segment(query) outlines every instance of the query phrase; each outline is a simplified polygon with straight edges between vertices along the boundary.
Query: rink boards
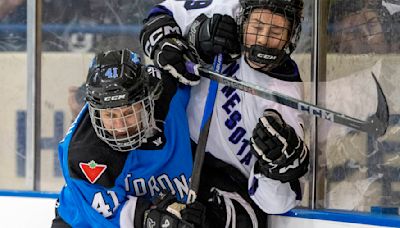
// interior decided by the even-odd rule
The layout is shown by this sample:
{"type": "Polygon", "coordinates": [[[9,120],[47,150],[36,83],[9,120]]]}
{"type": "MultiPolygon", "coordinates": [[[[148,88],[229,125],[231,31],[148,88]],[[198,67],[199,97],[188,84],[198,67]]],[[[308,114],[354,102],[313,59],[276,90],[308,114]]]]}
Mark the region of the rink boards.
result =
{"type": "MultiPolygon", "coordinates": [[[[0,221],[0,227],[16,228],[23,227],[50,227],[52,219],[54,218],[54,207],[57,194],[24,192],[0,192],[0,214],[2,218],[0,221]]],[[[268,221],[269,223],[268,228],[288,228],[292,227],[297,228],[355,228],[400,227],[400,218],[397,217],[389,218],[373,216],[366,214],[360,217],[360,214],[345,214],[325,212],[318,212],[307,210],[294,210],[283,216],[270,215],[268,221]],[[362,224],[364,223],[381,224],[379,225],[362,224]],[[352,222],[343,222],[343,220],[348,221],[352,222]]]]}

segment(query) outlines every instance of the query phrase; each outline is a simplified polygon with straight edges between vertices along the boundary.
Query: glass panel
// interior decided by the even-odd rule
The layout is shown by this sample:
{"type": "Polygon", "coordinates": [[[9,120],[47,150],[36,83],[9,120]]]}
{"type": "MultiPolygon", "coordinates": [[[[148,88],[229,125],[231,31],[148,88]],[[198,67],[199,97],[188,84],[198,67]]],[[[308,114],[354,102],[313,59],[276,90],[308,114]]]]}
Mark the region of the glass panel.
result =
{"type": "Polygon", "coordinates": [[[117,0],[113,1],[103,0],[57,0],[53,1],[43,1],[43,39],[42,76],[42,111],[41,190],[52,191],[59,191],[64,182],[60,171],[57,153],[57,145],[64,135],[83,104],[83,91],[81,87],[85,80],[89,63],[95,52],[112,49],[128,48],[140,53],[139,34],[141,24],[151,6],[160,1],[136,0],[117,0]]]}
{"type": "Polygon", "coordinates": [[[26,110],[26,94],[27,90],[26,65],[26,7],[23,0],[2,0],[0,3],[0,67],[1,71],[0,84],[0,103],[7,109],[0,113],[2,121],[0,132],[0,189],[16,189],[25,190],[29,187],[25,180],[25,156],[26,110]]]}
{"type": "Polygon", "coordinates": [[[319,165],[319,177],[320,188],[317,192],[322,192],[325,196],[318,201],[319,208],[342,209],[369,212],[372,206],[398,206],[400,200],[398,167],[400,163],[400,158],[397,153],[400,147],[399,127],[399,91],[398,87],[400,71],[399,40],[398,34],[399,29],[400,7],[399,1],[355,1],[335,0],[329,6],[329,20],[327,33],[329,38],[326,75],[326,80],[319,82],[319,97],[320,105],[347,115],[363,120],[368,120],[377,110],[377,88],[372,76],[375,75],[385,94],[390,111],[389,128],[384,136],[377,138],[369,134],[325,121],[320,121],[318,129],[318,145],[320,154],[319,165]]]}
{"type": "Polygon", "coordinates": [[[25,51],[26,47],[26,5],[25,0],[2,0],[0,3],[0,51],[25,51]]]}
{"type": "MultiPolygon", "coordinates": [[[[304,101],[311,102],[312,87],[311,80],[311,60],[312,44],[313,16],[312,14],[314,5],[314,1],[310,0],[306,0],[304,6],[302,26],[302,30],[301,34],[300,39],[297,44],[295,52],[291,55],[298,65],[300,73],[301,78],[304,83],[304,101]]],[[[305,177],[301,179],[303,190],[303,198],[301,204],[301,206],[305,207],[309,206],[309,178],[311,178],[311,175],[305,177]]],[[[309,127],[305,127],[305,141],[310,149],[310,136],[311,132],[309,127]]],[[[310,119],[308,115],[304,115],[304,120],[305,126],[309,126],[310,119]]],[[[308,173],[311,174],[311,171],[308,173]]]]}

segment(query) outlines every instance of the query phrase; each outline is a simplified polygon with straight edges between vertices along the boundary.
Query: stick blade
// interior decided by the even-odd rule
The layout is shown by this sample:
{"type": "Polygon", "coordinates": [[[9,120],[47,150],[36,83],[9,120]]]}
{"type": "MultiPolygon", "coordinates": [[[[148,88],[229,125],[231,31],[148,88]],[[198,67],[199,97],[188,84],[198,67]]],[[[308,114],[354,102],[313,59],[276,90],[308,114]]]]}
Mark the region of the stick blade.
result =
{"type": "Polygon", "coordinates": [[[371,73],[373,78],[376,84],[377,90],[377,98],[378,100],[376,113],[369,118],[369,125],[365,127],[370,128],[367,132],[368,132],[375,136],[379,137],[385,134],[388,126],[389,118],[389,111],[387,103],[386,98],[380,85],[374,73],[372,71],[371,73]]]}

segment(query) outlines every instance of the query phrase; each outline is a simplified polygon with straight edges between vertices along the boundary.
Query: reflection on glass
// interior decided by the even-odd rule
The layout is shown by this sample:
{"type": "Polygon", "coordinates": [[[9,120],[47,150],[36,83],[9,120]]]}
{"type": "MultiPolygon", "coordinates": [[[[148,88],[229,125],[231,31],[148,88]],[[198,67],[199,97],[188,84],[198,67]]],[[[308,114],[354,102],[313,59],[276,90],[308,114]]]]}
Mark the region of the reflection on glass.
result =
{"type": "Polygon", "coordinates": [[[42,140],[47,140],[48,144],[42,144],[42,189],[58,191],[63,183],[62,176],[60,172],[57,154],[57,144],[61,139],[84,103],[84,84],[90,59],[93,57],[93,53],[105,50],[128,48],[141,54],[141,48],[139,42],[139,33],[142,22],[150,8],[159,1],[150,1],[140,0],[136,1],[124,0],[78,0],[54,0],[50,1],[43,1],[43,45],[44,55],[42,81],[42,120],[44,125],[48,119],[52,124],[42,126],[42,140]]]}
{"type": "MultiPolygon", "coordinates": [[[[116,49],[127,47],[135,50],[139,48],[138,37],[138,33],[144,17],[151,6],[161,0],[152,0],[148,1],[140,0],[136,1],[122,0],[105,1],[85,0],[80,1],[74,0],[50,0],[48,1],[42,1],[43,6],[42,11],[43,16],[42,20],[43,38],[43,51],[60,51],[95,52],[112,48],[116,49]]],[[[2,0],[0,4],[0,51],[25,51],[26,47],[26,0],[2,0]]]]}
{"type": "Polygon", "coordinates": [[[394,33],[399,30],[400,2],[390,0],[384,1],[362,0],[353,1],[337,0],[330,3],[329,12],[329,19],[327,31],[329,39],[326,73],[326,82],[319,82],[319,101],[321,105],[347,115],[366,120],[376,111],[377,103],[376,86],[370,74],[375,74],[385,94],[389,107],[390,121],[388,131],[383,137],[375,138],[365,133],[359,132],[352,129],[323,121],[319,121],[318,134],[319,139],[318,144],[320,156],[318,163],[320,189],[317,191],[322,193],[323,197],[319,198],[318,206],[322,208],[351,210],[369,212],[372,206],[389,206],[398,207],[400,200],[400,179],[398,175],[398,168],[400,164],[400,158],[397,151],[400,147],[399,127],[400,115],[399,89],[397,88],[400,83],[399,48],[394,48],[398,43],[398,35],[394,33]]]}
{"type": "Polygon", "coordinates": [[[383,29],[382,20],[380,16],[380,10],[376,8],[364,1],[356,0],[358,1],[335,1],[335,3],[331,4],[330,28],[331,36],[331,50],[336,52],[357,54],[360,53],[368,53],[372,52],[383,53],[387,52],[387,45],[383,29]]]}
{"type": "MultiPolygon", "coordinates": [[[[42,98],[41,117],[42,121],[41,144],[41,177],[40,190],[49,191],[58,191],[64,183],[60,172],[57,154],[57,146],[70,125],[83,102],[83,91],[81,86],[85,80],[89,61],[94,53],[102,50],[128,48],[141,52],[138,38],[141,24],[151,6],[160,1],[154,0],[139,0],[135,1],[121,0],[42,0],[42,79],[41,92],[42,98]]],[[[2,128],[0,136],[1,143],[0,156],[3,161],[0,166],[0,189],[26,189],[25,181],[26,173],[25,166],[26,152],[26,80],[26,26],[27,22],[26,13],[27,0],[0,0],[0,68],[3,72],[0,82],[2,101],[8,104],[10,100],[15,101],[9,114],[1,114],[8,124],[2,128]]]]}
{"type": "Polygon", "coordinates": [[[0,3],[0,51],[22,51],[26,49],[26,4],[25,0],[2,0],[0,3]]]}
{"type": "Polygon", "coordinates": [[[0,117],[3,121],[0,130],[0,189],[19,189],[26,190],[25,178],[25,159],[26,155],[25,150],[26,104],[26,57],[25,53],[9,52],[12,51],[21,51],[26,49],[26,8],[24,5],[25,0],[0,0],[0,67],[1,71],[0,84],[0,103],[7,106],[7,111],[1,113],[0,117]]]}

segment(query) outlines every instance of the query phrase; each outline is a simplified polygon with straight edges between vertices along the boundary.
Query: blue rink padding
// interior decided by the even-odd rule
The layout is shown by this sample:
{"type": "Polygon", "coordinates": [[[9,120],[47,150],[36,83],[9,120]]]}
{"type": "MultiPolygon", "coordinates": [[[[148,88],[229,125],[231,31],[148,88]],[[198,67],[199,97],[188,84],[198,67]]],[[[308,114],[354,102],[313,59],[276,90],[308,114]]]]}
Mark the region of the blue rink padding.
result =
{"type": "Polygon", "coordinates": [[[58,192],[45,192],[31,191],[7,190],[0,190],[0,196],[22,197],[26,197],[43,198],[52,198],[57,199],[59,194],[58,192]]]}
{"type": "Polygon", "coordinates": [[[351,211],[335,210],[318,210],[298,209],[294,209],[282,215],[285,216],[299,218],[312,219],[325,220],[348,223],[353,223],[371,225],[391,227],[400,227],[400,216],[369,213],[355,212],[351,211]]]}
{"type": "Polygon", "coordinates": [[[377,206],[372,206],[371,209],[371,213],[378,214],[387,214],[398,215],[399,213],[399,208],[397,207],[393,207],[377,206]]]}

